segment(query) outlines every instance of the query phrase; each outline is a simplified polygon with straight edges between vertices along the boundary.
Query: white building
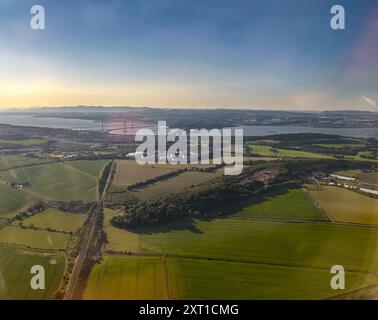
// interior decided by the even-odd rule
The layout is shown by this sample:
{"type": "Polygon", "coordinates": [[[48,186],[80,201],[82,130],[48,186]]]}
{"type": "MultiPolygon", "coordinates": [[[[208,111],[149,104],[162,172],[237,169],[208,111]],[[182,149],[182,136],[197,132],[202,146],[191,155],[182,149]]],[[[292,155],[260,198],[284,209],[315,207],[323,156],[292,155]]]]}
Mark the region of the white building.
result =
{"type": "Polygon", "coordinates": [[[378,195],[378,191],[376,190],[369,189],[363,188],[358,189],[362,192],[368,193],[371,194],[378,195]]]}
{"type": "Polygon", "coordinates": [[[353,177],[348,177],[340,175],[333,174],[329,175],[334,178],[336,178],[342,180],[350,181],[354,181],[357,180],[353,177]]]}
{"type": "Polygon", "coordinates": [[[126,155],[126,159],[136,159],[137,154],[139,156],[143,156],[143,152],[136,152],[134,153],[129,153],[126,155]]]}

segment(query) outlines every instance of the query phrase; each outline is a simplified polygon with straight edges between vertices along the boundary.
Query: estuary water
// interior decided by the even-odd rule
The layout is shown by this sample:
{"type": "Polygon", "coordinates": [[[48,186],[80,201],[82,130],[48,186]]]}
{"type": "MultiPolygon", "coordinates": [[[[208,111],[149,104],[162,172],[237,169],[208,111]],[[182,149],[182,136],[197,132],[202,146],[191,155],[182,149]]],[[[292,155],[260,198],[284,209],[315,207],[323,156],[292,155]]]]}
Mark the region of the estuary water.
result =
{"type": "MultiPolygon", "coordinates": [[[[279,134],[302,133],[318,133],[338,135],[350,137],[365,138],[378,138],[378,128],[326,128],[308,127],[286,126],[238,126],[237,128],[244,129],[244,136],[263,136],[279,134]]],[[[0,113],[0,124],[7,124],[21,126],[28,126],[54,128],[61,128],[66,129],[81,128],[85,127],[94,130],[102,130],[101,122],[91,121],[93,120],[70,119],[47,117],[35,117],[31,115],[9,115],[0,113]]],[[[119,130],[112,131],[112,133],[122,134],[124,131],[122,127],[122,123],[113,123],[109,122],[105,124],[105,129],[121,126],[119,130]]]]}

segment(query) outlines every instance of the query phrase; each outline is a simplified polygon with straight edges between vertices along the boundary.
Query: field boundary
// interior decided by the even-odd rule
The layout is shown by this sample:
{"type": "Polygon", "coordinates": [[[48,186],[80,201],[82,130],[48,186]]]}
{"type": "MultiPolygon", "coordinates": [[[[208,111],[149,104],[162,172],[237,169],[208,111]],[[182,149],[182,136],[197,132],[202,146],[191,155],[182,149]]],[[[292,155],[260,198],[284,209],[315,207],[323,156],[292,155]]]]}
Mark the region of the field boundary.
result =
{"type": "MultiPolygon", "coordinates": [[[[237,263],[250,264],[270,266],[287,267],[308,269],[319,270],[330,270],[330,267],[311,266],[300,264],[289,264],[268,262],[256,261],[252,260],[234,259],[223,258],[203,256],[189,255],[184,255],[169,253],[165,253],[163,254],[158,252],[144,253],[136,253],[130,254],[118,252],[106,252],[106,255],[112,256],[127,257],[160,257],[164,256],[166,260],[166,258],[180,258],[187,259],[200,260],[224,262],[237,263]]],[[[375,274],[375,271],[365,271],[350,269],[346,268],[345,271],[354,273],[367,274],[375,274]]]]}
{"type": "Polygon", "coordinates": [[[331,222],[333,223],[336,221],[331,217],[329,216],[325,210],[321,207],[319,203],[313,199],[311,195],[305,187],[303,187],[303,191],[306,196],[309,200],[310,201],[316,206],[329,221],[327,222],[331,222]]]}
{"type": "Polygon", "coordinates": [[[64,167],[69,169],[78,173],[86,176],[90,178],[95,181],[97,181],[97,178],[94,176],[86,172],[79,169],[75,168],[64,162],[60,162],[59,164],[64,167]]]}
{"type": "MultiPolygon", "coordinates": [[[[26,168],[37,166],[48,165],[54,163],[58,163],[62,161],[50,161],[50,160],[47,162],[39,163],[24,165],[20,165],[15,167],[3,169],[0,169],[0,173],[3,172],[14,170],[16,170],[26,168]]],[[[35,159],[33,158],[32,158],[30,159],[35,159]]]]}
{"type": "Polygon", "coordinates": [[[168,269],[167,265],[166,256],[164,253],[161,257],[161,263],[163,279],[164,294],[166,298],[166,300],[170,300],[170,294],[168,278],[168,269]]]}

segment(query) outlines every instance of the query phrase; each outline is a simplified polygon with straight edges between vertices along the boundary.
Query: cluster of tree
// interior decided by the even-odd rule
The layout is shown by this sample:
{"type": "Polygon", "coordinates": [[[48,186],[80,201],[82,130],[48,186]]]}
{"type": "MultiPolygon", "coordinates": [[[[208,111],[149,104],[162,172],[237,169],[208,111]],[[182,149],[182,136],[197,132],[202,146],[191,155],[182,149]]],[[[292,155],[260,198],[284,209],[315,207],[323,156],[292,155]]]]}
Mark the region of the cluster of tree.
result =
{"type": "Polygon", "coordinates": [[[127,187],[128,190],[132,190],[144,187],[151,184],[164,180],[177,176],[182,173],[186,171],[186,169],[179,169],[174,171],[173,171],[159,176],[142,181],[132,184],[127,187]]]}
{"type": "Polygon", "coordinates": [[[337,171],[342,171],[356,169],[367,170],[372,168],[372,163],[340,160],[326,159],[312,159],[304,160],[296,159],[294,160],[285,160],[281,162],[282,166],[279,174],[272,179],[271,183],[274,184],[286,182],[290,181],[294,181],[298,183],[303,183],[308,176],[315,172],[323,172],[327,174],[337,171]]]}
{"type": "Polygon", "coordinates": [[[273,148],[279,148],[305,151],[333,155],[341,157],[344,156],[355,156],[361,151],[365,151],[370,148],[371,145],[375,143],[375,139],[351,138],[325,134],[304,133],[302,134],[283,134],[271,136],[266,136],[263,141],[261,141],[261,137],[255,137],[247,138],[247,141],[256,141],[257,144],[267,145],[264,140],[273,140],[274,142],[273,148]]]}
{"type": "Polygon", "coordinates": [[[123,207],[127,205],[127,204],[132,205],[134,205],[138,203],[138,199],[129,191],[125,188],[120,187],[112,185],[108,188],[108,189],[105,196],[104,202],[106,207],[114,208],[119,207],[123,207]]]}
{"type": "Polygon", "coordinates": [[[314,160],[287,160],[278,162],[258,163],[254,166],[247,168],[241,175],[224,177],[216,183],[209,184],[208,188],[195,191],[191,193],[173,194],[163,198],[144,202],[140,202],[133,206],[127,206],[124,213],[113,217],[110,221],[115,227],[124,228],[135,228],[161,224],[174,219],[185,216],[204,218],[226,214],[220,210],[228,205],[255,195],[261,192],[270,192],[276,188],[281,188],[288,185],[301,185],[307,177],[315,172],[321,172],[330,173],[339,170],[345,170],[357,168],[368,169],[371,165],[364,163],[357,163],[348,161],[328,160],[314,160]],[[278,172],[269,182],[267,186],[261,181],[248,179],[254,172],[274,167],[278,172]]]}
{"type": "Polygon", "coordinates": [[[110,174],[109,175],[109,180],[112,181],[114,180],[114,177],[117,172],[117,163],[118,162],[114,161],[113,162],[110,174]]]}
{"type": "Polygon", "coordinates": [[[129,205],[125,207],[124,213],[113,217],[110,221],[114,226],[121,228],[135,228],[152,225],[156,225],[185,215],[195,217],[209,217],[212,215],[219,215],[214,210],[249,196],[255,192],[265,188],[265,184],[260,181],[249,181],[247,178],[257,171],[265,169],[273,166],[277,166],[277,163],[261,162],[253,162],[253,166],[246,168],[240,176],[228,176],[220,177],[219,181],[214,181],[206,188],[199,191],[190,193],[172,194],[157,200],[138,202],[133,205],[129,205]]]}
{"type": "MultiPolygon", "coordinates": [[[[104,223],[104,214],[102,206],[97,205],[92,208],[92,209],[90,213],[91,216],[94,221],[95,227],[94,231],[89,248],[89,255],[93,261],[92,262],[98,258],[98,254],[101,250],[102,246],[108,242],[106,233],[104,230],[103,221],[104,223]]],[[[87,270],[90,271],[91,269],[87,270]]]]}
{"type": "Polygon", "coordinates": [[[129,206],[125,208],[125,213],[113,217],[110,222],[115,226],[121,228],[134,228],[160,224],[172,220],[176,218],[185,216],[200,217],[210,217],[219,213],[212,213],[216,209],[249,196],[258,190],[262,190],[265,186],[261,181],[254,181],[254,183],[244,184],[227,184],[223,183],[213,185],[211,188],[189,194],[170,195],[164,198],[139,203],[134,206],[129,206]]]}
{"type": "Polygon", "coordinates": [[[33,225],[35,224],[25,225],[21,222],[18,223],[20,224],[18,224],[21,229],[38,230],[45,230],[49,232],[53,232],[67,234],[71,235],[74,233],[70,231],[58,230],[50,227],[44,228],[39,228],[35,226],[33,225]]]}
{"type": "Polygon", "coordinates": [[[12,220],[13,221],[15,220],[20,221],[46,210],[49,208],[54,208],[64,212],[77,213],[84,213],[88,212],[95,203],[85,203],[81,200],[77,200],[75,201],[66,202],[62,201],[40,201],[36,202],[29,207],[25,210],[18,213],[12,220]]]}
{"type": "Polygon", "coordinates": [[[377,160],[378,158],[378,152],[377,150],[373,150],[368,153],[362,153],[359,155],[363,158],[371,160],[377,160]]]}
{"type": "Polygon", "coordinates": [[[99,195],[102,195],[105,190],[106,185],[108,180],[109,175],[111,174],[112,168],[114,161],[110,161],[103,169],[101,175],[101,176],[99,179],[98,185],[98,189],[99,195]]]}
{"type": "Polygon", "coordinates": [[[41,201],[38,201],[30,206],[24,211],[18,213],[14,218],[14,220],[18,220],[20,221],[25,219],[31,216],[41,212],[47,209],[48,207],[45,202],[41,201]]]}
{"type": "Polygon", "coordinates": [[[95,204],[92,202],[86,203],[81,200],[75,200],[67,202],[61,201],[48,201],[46,204],[47,207],[54,208],[64,212],[77,213],[86,213],[95,204]]]}

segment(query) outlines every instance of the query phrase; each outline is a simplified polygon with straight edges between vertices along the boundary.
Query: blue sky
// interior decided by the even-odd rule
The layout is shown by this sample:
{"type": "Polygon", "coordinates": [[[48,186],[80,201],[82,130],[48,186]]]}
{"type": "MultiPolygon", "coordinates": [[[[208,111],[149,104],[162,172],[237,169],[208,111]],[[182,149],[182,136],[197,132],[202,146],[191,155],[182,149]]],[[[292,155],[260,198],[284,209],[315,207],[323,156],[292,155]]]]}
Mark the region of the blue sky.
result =
{"type": "Polygon", "coordinates": [[[374,0],[285,0],[248,0],[95,0],[0,0],[0,108],[17,107],[75,105],[120,105],[166,107],[215,107],[293,109],[303,110],[352,109],[372,109],[377,98],[378,80],[377,46],[378,23],[378,2],[374,0]],[[336,32],[330,28],[330,7],[335,4],[343,4],[346,11],[346,30],[336,32]],[[30,28],[30,9],[33,4],[42,4],[46,11],[46,30],[36,31],[30,28]]]}

